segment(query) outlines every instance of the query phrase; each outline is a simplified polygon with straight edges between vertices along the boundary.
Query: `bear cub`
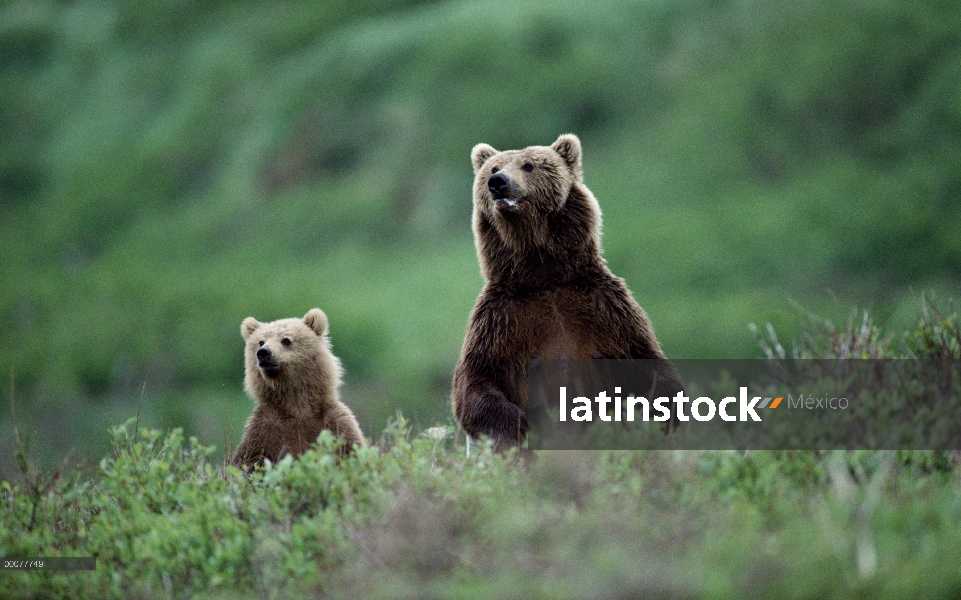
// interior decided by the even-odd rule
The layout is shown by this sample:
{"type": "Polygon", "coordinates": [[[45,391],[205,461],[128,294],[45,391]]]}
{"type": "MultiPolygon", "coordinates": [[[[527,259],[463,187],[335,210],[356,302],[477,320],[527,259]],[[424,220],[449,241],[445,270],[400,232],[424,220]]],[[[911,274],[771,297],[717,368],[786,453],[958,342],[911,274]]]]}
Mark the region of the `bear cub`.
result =
{"type": "Polygon", "coordinates": [[[662,359],[657,361],[657,396],[671,396],[681,389],[681,380],[673,365],[664,357],[649,320],[620,277],[613,276],[602,257],[600,239],[601,214],[598,202],[583,181],[580,139],[571,134],[562,135],[550,146],[533,146],[520,150],[498,151],[485,143],[474,146],[471,156],[475,177],[473,192],[473,228],[476,250],[485,284],[470,315],[468,327],[452,385],[452,409],[459,424],[471,438],[484,434],[493,438],[498,449],[522,443],[528,428],[527,368],[531,359],[662,359]]]}
{"type": "Polygon", "coordinates": [[[299,456],[315,441],[322,430],[328,430],[345,441],[340,451],[341,456],[350,452],[353,444],[366,445],[355,415],[339,398],[342,370],[340,362],[332,353],[328,333],[328,321],[324,312],[315,307],[301,319],[292,318],[263,323],[249,316],[241,324],[241,333],[246,342],[245,359],[245,388],[256,403],[254,411],[246,423],[244,433],[230,463],[247,470],[267,459],[275,463],[288,454],[299,456]]]}

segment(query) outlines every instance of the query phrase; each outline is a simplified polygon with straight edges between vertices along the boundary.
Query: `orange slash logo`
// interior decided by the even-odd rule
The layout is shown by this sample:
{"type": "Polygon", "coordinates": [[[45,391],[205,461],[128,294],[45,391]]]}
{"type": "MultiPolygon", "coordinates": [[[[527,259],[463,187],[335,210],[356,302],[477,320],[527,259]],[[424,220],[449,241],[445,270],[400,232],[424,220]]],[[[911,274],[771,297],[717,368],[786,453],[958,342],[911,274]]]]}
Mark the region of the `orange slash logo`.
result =
{"type": "Polygon", "coordinates": [[[763,401],[759,407],[760,408],[767,408],[774,409],[779,405],[783,398],[781,397],[774,398],[772,403],[772,398],[768,397],[763,399],[763,401]]]}

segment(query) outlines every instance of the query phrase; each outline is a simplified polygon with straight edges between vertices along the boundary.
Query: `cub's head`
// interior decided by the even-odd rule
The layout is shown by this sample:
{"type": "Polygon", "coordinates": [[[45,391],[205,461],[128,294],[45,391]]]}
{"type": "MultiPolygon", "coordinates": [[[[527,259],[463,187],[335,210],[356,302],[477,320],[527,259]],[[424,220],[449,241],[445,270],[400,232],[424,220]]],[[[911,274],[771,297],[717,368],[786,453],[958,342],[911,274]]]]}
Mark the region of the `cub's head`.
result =
{"type": "Polygon", "coordinates": [[[548,219],[563,209],[575,186],[583,188],[583,192],[589,194],[582,184],[581,147],[579,139],[573,134],[560,135],[551,146],[533,146],[520,150],[498,151],[486,144],[477,144],[471,154],[475,176],[474,191],[474,223],[476,236],[482,237],[489,224],[496,228],[500,238],[508,245],[517,248],[546,244],[548,240],[548,219]]]}
{"type": "Polygon", "coordinates": [[[339,364],[331,352],[328,335],[328,321],[325,313],[317,308],[313,308],[301,319],[292,318],[263,323],[250,316],[242,322],[241,332],[246,344],[246,365],[248,385],[255,379],[267,384],[276,383],[283,380],[298,380],[311,377],[313,372],[326,369],[333,372],[327,374],[331,379],[339,376],[339,364]]]}

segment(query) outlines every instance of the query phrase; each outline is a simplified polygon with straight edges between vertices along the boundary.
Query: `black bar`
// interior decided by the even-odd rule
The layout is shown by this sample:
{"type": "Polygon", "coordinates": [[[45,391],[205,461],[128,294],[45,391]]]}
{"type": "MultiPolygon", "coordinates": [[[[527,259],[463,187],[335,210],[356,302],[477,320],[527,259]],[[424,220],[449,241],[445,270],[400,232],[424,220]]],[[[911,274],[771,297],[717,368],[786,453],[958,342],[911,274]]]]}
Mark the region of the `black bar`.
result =
{"type": "Polygon", "coordinates": [[[584,449],[789,450],[961,450],[961,359],[679,359],[671,361],[681,380],[682,393],[664,391],[662,361],[653,360],[532,360],[528,367],[528,448],[538,450],[584,449]],[[678,426],[667,428],[672,418],[678,418],[678,426]]]}
{"type": "Polygon", "coordinates": [[[0,570],[96,570],[96,562],[94,557],[2,557],[0,561],[0,570]]]}

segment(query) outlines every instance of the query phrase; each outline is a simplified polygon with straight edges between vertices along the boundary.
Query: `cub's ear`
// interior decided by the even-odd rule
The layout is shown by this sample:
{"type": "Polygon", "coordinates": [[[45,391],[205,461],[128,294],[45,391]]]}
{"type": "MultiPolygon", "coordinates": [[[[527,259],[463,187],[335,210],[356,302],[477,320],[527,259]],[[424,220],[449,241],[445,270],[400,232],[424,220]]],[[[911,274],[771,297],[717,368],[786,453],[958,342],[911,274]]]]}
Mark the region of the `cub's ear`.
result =
{"type": "Polygon", "coordinates": [[[557,152],[569,167],[577,180],[580,180],[582,176],[581,161],[581,146],[579,138],[573,134],[565,134],[558,137],[556,141],[552,144],[551,148],[557,152]]]}
{"type": "Polygon", "coordinates": [[[320,308],[313,308],[303,318],[304,323],[314,331],[318,336],[322,336],[326,334],[328,329],[328,320],[326,315],[320,308]]]}
{"type": "Polygon", "coordinates": [[[481,143],[474,146],[471,153],[471,158],[475,173],[479,171],[488,158],[498,153],[495,149],[489,145],[484,143],[481,143]]]}
{"type": "Polygon", "coordinates": [[[260,327],[261,323],[257,321],[254,317],[247,317],[242,323],[241,328],[241,332],[242,336],[245,340],[249,338],[252,333],[258,328],[260,327]]]}

